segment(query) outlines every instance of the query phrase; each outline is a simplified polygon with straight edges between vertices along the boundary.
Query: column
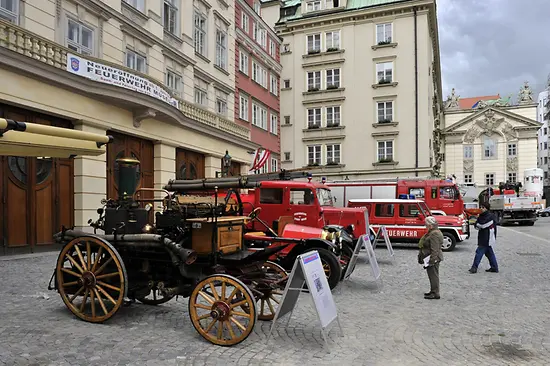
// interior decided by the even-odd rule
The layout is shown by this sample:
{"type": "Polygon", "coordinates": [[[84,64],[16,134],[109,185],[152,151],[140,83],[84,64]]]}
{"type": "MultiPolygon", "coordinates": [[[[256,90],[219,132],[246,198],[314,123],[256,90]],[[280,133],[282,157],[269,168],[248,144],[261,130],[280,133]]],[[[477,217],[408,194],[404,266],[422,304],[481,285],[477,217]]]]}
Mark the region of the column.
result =
{"type": "Polygon", "coordinates": [[[214,156],[210,155],[206,155],[208,156],[205,156],[205,178],[215,178],[216,176],[216,172],[220,172],[221,175],[221,157],[214,156]]]}
{"type": "MultiPolygon", "coordinates": [[[[98,217],[97,210],[101,205],[101,200],[106,198],[107,184],[107,153],[97,156],[77,156],[74,160],[74,219],[75,229],[93,233],[93,229],[87,223],[89,219],[97,220],[98,217]]],[[[74,123],[76,131],[77,130],[99,134],[106,134],[106,129],[95,127],[88,125],[83,121],[79,121],[74,123]]]]}
{"type": "MultiPolygon", "coordinates": [[[[161,189],[167,184],[170,179],[175,179],[176,175],[176,147],[168,145],[164,143],[156,143],[154,146],[154,188],[161,189]]],[[[160,192],[155,192],[155,199],[163,199],[167,194],[160,192]]],[[[155,211],[160,211],[162,204],[158,202],[155,202],[155,211]]]]}

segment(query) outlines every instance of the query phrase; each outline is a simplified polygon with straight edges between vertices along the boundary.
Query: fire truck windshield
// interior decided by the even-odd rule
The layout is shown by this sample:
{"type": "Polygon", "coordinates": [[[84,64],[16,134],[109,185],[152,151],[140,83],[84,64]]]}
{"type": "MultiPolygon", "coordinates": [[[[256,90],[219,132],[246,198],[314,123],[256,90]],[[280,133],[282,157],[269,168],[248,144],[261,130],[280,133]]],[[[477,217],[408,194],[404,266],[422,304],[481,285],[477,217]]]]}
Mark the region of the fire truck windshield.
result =
{"type": "Polygon", "coordinates": [[[322,188],[318,188],[320,189],[317,189],[317,195],[319,202],[320,206],[328,206],[332,207],[333,205],[333,198],[330,190],[322,188]]]}
{"type": "Polygon", "coordinates": [[[431,214],[431,212],[425,202],[419,202],[420,209],[422,210],[422,214],[426,217],[430,216],[431,214]]]}

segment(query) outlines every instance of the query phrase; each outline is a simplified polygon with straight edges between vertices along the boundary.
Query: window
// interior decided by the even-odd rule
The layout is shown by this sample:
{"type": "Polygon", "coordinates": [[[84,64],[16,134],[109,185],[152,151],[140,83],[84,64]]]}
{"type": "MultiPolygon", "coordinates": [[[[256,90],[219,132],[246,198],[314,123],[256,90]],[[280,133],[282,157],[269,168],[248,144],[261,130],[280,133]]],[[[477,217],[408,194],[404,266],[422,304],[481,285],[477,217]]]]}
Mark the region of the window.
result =
{"type": "Polygon", "coordinates": [[[313,0],[315,1],[311,1],[307,2],[306,7],[306,11],[308,12],[321,10],[321,1],[319,0],[313,0]]]}
{"type": "Polygon", "coordinates": [[[326,164],[328,165],[335,164],[333,165],[340,164],[341,150],[341,145],[339,144],[334,144],[330,145],[326,145],[326,164]]]}
{"type": "Polygon", "coordinates": [[[146,58],[130,50],[126,50],[126,66],[139,72],[144,73],[146,72],[146,58]]]}
{"type": "Polygon", "coordinates": [[[547,127],[544,127],[543,130],[543,134],[546,135],[547,135],[547,127]]]}
{"type": "Polygon", "coordinates": [[[456,200],[458,197],[458,193],[454,186],[444,186],[440,188],[440,199],[452,200],[456,200]]]}
{"type": "Polygon", "coordinates": [[[254,61],[252,61],[252,69],[253,67],[252,75],[252,79],[256,82],[262,86],[267,89],[267,72],[264,68],[259,65],[254,61]]]}
{"type": "Polygon", "coordinates": [[[465,174],[464,177],[464,183],[467,184],[472,184],[473,182],[473,175],[471,174],[465,174]]]}
{"type": "Polygon", "coordinates": [[[489,174],[485,174],[485,185],[490,186],[494,185],[495,183],[495,175],[492,173],[487,173],[489,174]]]}
{"type": "Polygon", "coordinates": [[[194,19],[194,47],[196,52],[206,57],[207,55],[207,16],[197,10],[195,10],[194,19]]]}
{"type": "Polygon", "coordinates": [[[145,11],[145,0],[122,0],[126,3],[130,5],[140,11],[143,12],[145,11]]]}
{"type": "Polygon", "coordinates": [[[378,153],[377,151],[378,162],[389,162],[393,161],[393,141],[378,141],[378,153]]]}
{"type": "Polygon", "coordinates": [[[464,159],[473,159],[473,146],[469,145],[465,145],[463,148],[464,159]]]}
{"type": "Polygon", "coordinates": [[[545,156],[544,159],[544,164],[547,164],[548,162],[548,157],[545,156]]]}
{"type": "Polygon", "coordinates": [[[389,123],[393,121],[393,102],[391,101],[388,101],[384,102],[377,102],[377,111],[378,123],[389,123]]]}
{"type": "Polygon", "coordinates": [[[274,59],[276,56],[276,43],[272,40],[270,39],[269,43],[270,45],[269,49],[269,53],[274,59]]]}
{"type": "Polygon", "coordinates": [[[315,71],[311,72],[307,72],[307,90],[310,91],[316,91],[320,89],[321,87],[321,72],[319,71],[315,71]]]}
{"type": "Polygon", "coordinates": [[[290,44],[283,44],[283,52],[286,53],[291,52],[290,48],[290,44]]]}
{"type": "Polygon", "coordinates": [[[415,196],[415,198],[424,198],[425,196],[425,189],[423,188],[416,187],[414,188],[409,188],[409,194],[415,196]]]}
{"type": "Polygon", "coordinates": [[[261,12],[261,5],[259,0],[255,0],[254,3],[254,11],[258,14],[262,13],[261,12]]]}
{"type": "Polygon", "coordinates": [[[340,69],[328,69],[330,70],[326,70],[326,88],[329,89],[336,89],[340,87],[340,69]]]}
{"type": "Polygon", "coordinates": [[[270,115],[270,132],[273,134],[277,135],[278,131],[278,117],[276,114],[272,113],[270,115]]]}
{"type": "Polygon", "coordinates": [[[166,85],[171,89],[174,91],[178,92],[178,95],[180,91],[181,93],[182,84],[182,80],[181,76],[167,69],[166,74],[166,85]]]}
{"type": "Polygon", "coordinates": [[[329,51],[335,51],[340,49],[340,33],[341,32],[337,31],[326,32],[326,50],[329,51]]]}
{"type": "Polygon", "coordinates": [[[265,130],[267,130],[267,110],[254,103],[253,102],[252,115],[252,124],[265,130]]]}
{"type": "Polygon", "coordinates": [[[275,95],[278,95],[278,78],[274,75],[271,74],[270,77],[270,92],[275,95]]]}
{"type": "Polygon", "coordinates": [[[254,35],[253,33],[254,39],[264,48],[268,47],[267,46],[267,31],[261,27],[258,23],[255,23],[254,26],[254,35]]]}
{"type": "Polygon", "coordinates": [[[216,90],[216,112],[219,114],[223,115],[227,115],[227,103],[228,95],[220,90],[216,90]]]}
{"type": "Polygon", "coordinates": [[[340,125],[340,106],[332,106],[330,107],[326,107],[326,117],[327,127],[335,127],[340,125]]]}
{"type": "Polygon", "coordinates": [[[544,150],[547,150],[548,146],[548,143],[546,142],[544,142],[544,150]]]}
{"type": "Polygon", "coordinates": [[[310,53],[319,53],[321,49],[321,34],[315,34],[311,35],[307,35],[307,52],[310,53]]]}
{"type": "Polygon", "coordinates": [[[409,218],[416,218],[421,213],[417,204],[400,204],[399,207],[399,215],[400,217],[409,218]]]}
{"type": "Polygon", "coordinates": [[[321,145],[312,145],[308,146],[308,165],[320,165],[321,163],[321,145]]]}
{"type": "Polygon", "coordinates": [[[242,13],[241,22],[241,26],[244,31],[248,34],[249,30],[249,18],[247,14],[243,11],[242,13]]]}
{"type": "Polygon", "coordinates": [[[377,203],[375,206],[375,216],[380,217],[393,217],[394,215],[394,206],[393,204],[389,204],[377,203]]]}
{"type": "Polygon", "coordinates": [[[496,156],[496,144],[494,140],[488,137],[485,137],[483,144],[484,154],[484,158],[495,158],[496,156]]]}
{"type": "Polygon", "coordinates": [[[393,82],[393,62],[385,62],[383,63],[379,63],[376,65],[377,77],[378,84],[389,83],[393,82]]]}
{"type": "Polygon", "coordinates": [[[245,74],[248,75],[249,70],[249,58],[247,54],[242,51],[239,51],[239,70],[245,74]]]}
{"type": "Polygon", "coordinates": [[[286,89],[290,88],[290,81],[291,80],[287,79],[283,81],[284,88],[286,89]]]}
{"type": "Polygon", "coordinates": [[[392,42],[392,24],[390,23],[386,23],[384,24],[377,24],[376,27],[376,40],[377,44],[388,44],[392,42]]]}
{"type": "Polygon", "coordinates": [[[249,112],[248,111],[248,96],[242,95],[240,95],[239,102],[240,106],[239,107],[239,118],[243,120],[248,121],[249,112]]]}
{"type": "Polygon", "coordinates": [[[546,170],[544,173],[544,179],[548,179],[548,173],[546,170]]]}
{"type": "Polygon", "coordinates": [[[227,30],[223,28],[219,27],[216,30],[216,54],[215,65],[225,70],[227,69],[227,30]]]}
{"type": "Polygon", "coordinates": [[[515,172],[508,172],[507,177],[508,177],[507,181],[510,183],[516,183],[517,181],[517,173],[515,172]]]}
{"type": "MultiPolygon", "coordinates": [[[[71,19],[68,19],[67,40],[67,46],[72,50],[78,53],[85,55],[92,55],[93,51],[93,31],[89,28],[71,19]]],[[[4,2],[5,0],[0,1],[0,19],[2,16],[2,10],[4,6],[4,2]]]]}
{"type": "Polygon", "coordinates": [[[276,158],[271,158],[271,171],[273,172],[277,172],[278,170],[278,162],[276,158]]]}
{"type": "Polygon", "coordinates": [[[291,152],[286,152],[284,153],[285,159],[285,161],[290,161],[291,154],[289,153],[291,152]]]}
{"type": "Polygon", "coordinates": [[[284,116],[284,120],[286,125],[290,125],[291,124],[290,121],[290,116],[284,116]]]}
{"type": "Polygon", "coordinates": [[[263,204],[282,204],[283,202],[283,189],[281,188],[260,188],[260,203],[263,204]]]}
{"type": "Polygon", "coordinates": [[[508,144],[507,148],[508,152],[508,156],[511,157],[516,156],[517,154],[517,146],[514,142],[514,144],[508,144]]]}
{"type": "Polygon", "coordinates": [[[163,15],[164,25],[164,29],[170,33],[177,35],[178,31],[178,9],[176,3],[177,0],[164,0],[163,15]]]}
{"type": "Polygon", "coordinates": [[[290,192],[290,204],[305,205],[311,205],[315,203],[315,201],[313,193],[310,189],[291,189],[290,192]]]}
{"type": "Polygon", "coordinates": [[[203,81],[202,79],[196,78],[195,79],[194,91],[195,103],[203,106],[207,106],[208,104],[208,86],[207,82],[203,81]]]}
{"type": "Polygon", "coordinates": [[[321,125],[321,108],[311,108],[313,109],[308,109],[308,128],[317,127],[318,129],[321,125]]]}

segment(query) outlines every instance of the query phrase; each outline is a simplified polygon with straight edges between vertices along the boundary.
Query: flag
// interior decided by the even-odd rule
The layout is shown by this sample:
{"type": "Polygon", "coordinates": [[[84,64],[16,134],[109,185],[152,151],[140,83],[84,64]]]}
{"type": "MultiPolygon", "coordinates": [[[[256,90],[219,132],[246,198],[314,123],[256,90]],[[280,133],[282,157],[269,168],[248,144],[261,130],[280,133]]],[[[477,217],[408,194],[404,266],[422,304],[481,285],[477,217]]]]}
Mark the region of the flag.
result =
{"type": "Polygon", "coordinates": [[[249,171],[252,171],[260,169],[266,164],[269,159],[270,155],[270,151],[260,148],[258,149],[257,149],[254,155],[253,165],[249,171]]]}

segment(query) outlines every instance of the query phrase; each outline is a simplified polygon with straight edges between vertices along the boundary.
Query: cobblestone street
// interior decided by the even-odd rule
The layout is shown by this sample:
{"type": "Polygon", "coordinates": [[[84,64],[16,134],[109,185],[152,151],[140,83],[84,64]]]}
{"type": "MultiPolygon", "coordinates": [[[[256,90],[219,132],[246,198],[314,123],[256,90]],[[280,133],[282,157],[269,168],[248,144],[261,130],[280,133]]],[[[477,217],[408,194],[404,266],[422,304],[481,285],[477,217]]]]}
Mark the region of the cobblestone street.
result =
{"type": "Polygon", "coordinates": [[[343,337],[335,327],[330,334],[331,354],[324,347],[314,310],[306,293],[302,296],[287,329],[281,324],[272,338],[266,343],[271,323],[258,321],[255,331],[247,340],[235,347],[227,348],[211,345],[199,336],[188,319],[187,300],[183,299],[155,307],[138,304],[123,309],[105,324],[90,324],[77,319],[68,310],[57,293],[47,290],[57,253],[0,258],[0,365],[298,365],[444,365],[534,365],[550,363],[550,317],[548,313],[550,294],[548,263],[550,252],[550,219],[540,219],[533,228],[500,227],[495,249],[501,270],[499,274],[487,273],[488,264],[485,258],[479,272],[474,275],[468,273],[475,251],[475,236],[458,246],[454,252],[446,253],[441,268],[441,300],[423,300],[423,293],[429,290],[427,275],[416,262],[416,249],[396,248],[394,260],[390,260],[385,247],[376,250],[382,272],[380,288],[376,286],[363,252],[353,277],[334,293],[344,331],[343,337]]]}

